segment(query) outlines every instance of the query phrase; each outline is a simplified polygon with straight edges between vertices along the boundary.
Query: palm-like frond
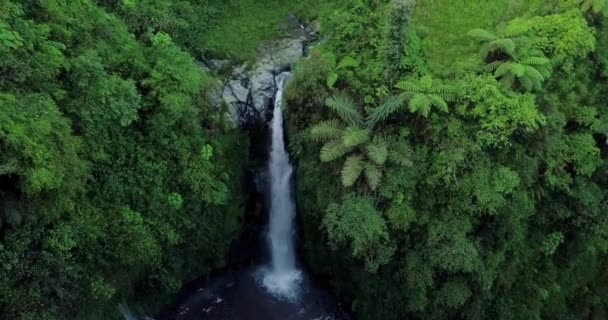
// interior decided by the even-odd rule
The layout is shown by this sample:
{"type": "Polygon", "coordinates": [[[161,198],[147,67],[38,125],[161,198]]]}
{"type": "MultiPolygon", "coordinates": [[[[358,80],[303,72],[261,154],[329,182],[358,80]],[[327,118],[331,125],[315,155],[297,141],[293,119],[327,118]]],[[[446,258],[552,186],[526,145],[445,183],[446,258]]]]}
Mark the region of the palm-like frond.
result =
{"type": "Polygon", "coordinates": [[[413,152],[408,144],[404,142],[398,141],[399,142],[392,143],[388,157],[389,161],[398,165],[406,167],[410,167],[414,165],[412,160],[413,156],[413,152]]]}
{"type": "Polygon", "coordinates": [[[525,77],[530,79],[535,82],[542,83],[545,79],[544,77],[535,67],[527,65],[529,66],[524,66],[525,70],[525,74],[524,72],[525,77]]]}
{"type": "Polygon", "coordinates": [[[380,140],[373,143],[368,144],[366,147],[366,155],[371,161],[377,165],[384,165],[388,157],[389,150],[387,145],[385,141],[380,140]]]}
{"type": "Polygon", "coordinates": [[[365,166],[364,174],[368,185],[372,190],[376,190],[378,187],[381,181],[382,177],[382,172],[379,167],[371,163],[366,163],[365,166]]]}
{"type": "Polygon", "coordinates": [[[346,56],[338,63],[337,68],[338,69],[348,68],[353,67],[355,68],[359,66],[359,62],[355,59],[349,56],[346,56]]]}
{"type": "Polygon", "coordinates": [[[534,81],[532,79],[525,77],[521,77],[523,78],[519,79],[519,82],[524,89],[528,91],[532,91],[536,86],[534,81]]]}
{"type": "Polygon", "coordinates": [[[496,37],[495,35],[483,29],[477,28],[478,29],[473,29],[468,32],[467,35],[476,39],[479,41],[483,41],[485,42],[494,40],[496,37]]]}
{"type": "Polygon", "coordinates": [[[543,66],[550,65],[551,63],[549,59],[545,57],[535,56],[531,57],[528,57],[522,60],[521,63],[523,64],[537,66],[543,66]]]}
{"type": "Polygon", "coordinates": [[[428,98],[431,104],[431,105],[435,107],[441,111],[446,113],[449,111],[447,102],[442,98],[438,95],[432,94],[427,96],[429,97],[428,98]]]}
{"type": "Polygon", "coordinates": [[[404,101],[403,97],[399,96],[389,96],[383,104],[372,111],[369,115],[366,120],[368,127],[374,127],[384,121],[392,114],[396,112],[404,106],[404,101]]]}
{"type": "Polygon", "coordinates": [[[427,95],[417,94],[410,100],[409,105],[409,110],[413,113],[417,112],[421,113],[424,117],[428,117],[429,111],[430,113],[431,102],[427,95]]]}
{"type": "Polygon", "coordinates": [[[499,67],[503,64],[505,63],[505,61],[499,60],[495,61],[494,61],[487,64],[484,69],[489,72],[493,72],[499,67]]]}
{"type": "Polygon", "coordinates": [[[340,92],[335,94],[331,97],[326,100],[326,105],[331,109],[345,122],[349,125],[362,125],[362,118],[352,98],[343,92],[340,92]]]}
{"type": "Polygon", "coordinates": [[[363,159],[361,155],[351,155],[345,160],[341,174],[342,182],[343,186],[348,187],[353,185],[357,180],[361,174],[364,168],[364,164],[363,159]]]}
{"type": "Polygon", "coordinates": [[[317,124],[311,128],[310,132],[310,136],[313,141],[318,142],[326,142],[332,140],[338,139],[342,134],[344,128],[340,122],[336,119],[332,119],[330,120],[322,121],[317,124]]]}
{"type": "Polygon", "coordinates": [[[415,93],[422,92],[423,90],[422,86],[417,83],[410,81],[401,81],[396,84],[395,83],[395,87],[404,91],[404,92],[415,93]]]}
{"type": "Polygon", "coordinates": [[[501,39],[497,39],[491,42],[491,44],[495,50],[500,49],[504,52],[511,56],[515,55],[516,43],[511,39],[507,38],[503,38],[501,39]]]}
{"type": "Polygon", "coordinates": [[[339,140],[335,141],[331,141],[324,144],[320,151],[320,158],[322,162],[328,162],[333,161],[347,154],[353,150],[353,148],[346,146],[339,140]]]}
{"type": "Polygon", "coordinates": [[[349,127],[344,130],[342,138],[342,142],[345,146],[350,147],[355,147],[367,143],[370,139],[370,130],[368,129],[357,127],[349,127]]]}
{"type": "Polygon", "coordinates": [[[424,92],[430,92],[433,88],[433,80],[431,76],[430,76],[427,75],[420,78],[419,83],[424,92]]]}

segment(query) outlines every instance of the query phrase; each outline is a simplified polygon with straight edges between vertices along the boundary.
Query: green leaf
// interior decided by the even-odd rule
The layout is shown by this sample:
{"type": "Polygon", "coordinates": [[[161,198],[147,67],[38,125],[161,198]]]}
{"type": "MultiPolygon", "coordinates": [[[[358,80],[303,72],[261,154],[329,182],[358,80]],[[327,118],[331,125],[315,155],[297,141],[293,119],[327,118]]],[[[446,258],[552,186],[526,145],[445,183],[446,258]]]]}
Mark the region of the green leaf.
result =
{"type": "Polygon", "coordinates": [[[363,161],[361,155],[351,155],[345,160],[343,168],[341,172],[342,183],[344,187],[349,187],[353,185],[357,180],[361,174],[363,170],[363,161]]]}
{"type": "Polygon", "coordinates": [[[515,42],[511,39],[498,39],[491,42],[491,43],[495,48],[499,48],[509,55],[514,55],[516,46],[515,42]]]}
{"type": "Polygon", "coordinates": [[[397,88],[407,92],[421,92],[423,91],[422,87],[415,83],[410,81],[399,81],[395,86],[395,88],[397,88]]]}
{"type": "Polygon", "coordinates": [[[495,35],[483,29],[477,28],[478,29],[473,29],[468,32],[467,34],[470,38],[471,37],[475,38],[480,41],[491,41],[495,39],[496,37],[495,35]]]}
{"type": "Polygon", "coordinates": [[[428,99],[430,100],[431,104],[441,111],[446,113],[449,111],[447,102],[439,96],[437,95],[431,94],[433,95],[428,95],[428,99]]]}
{"type": "Polygon", "coordinates": [[[410,101],[409,106],[409,110],[413,113],[419,112],[422,116],[427,117],[430,111],[431,102],[429,98],[427,96],[420,94],[418,94],[413,97],[410,101]]]}
{"type": "Polygon", "coordinates": [[[335,94],[331,97],[326,100],[326,105],[331,109],[345,122],[349,125],[354,126],[358,125],[362,125],[363,121],[361,116],[352,98],[343,92],[340,92],[335,94]]]}
{"type": "Polygon", "coordinates": [[[322,162],[328,162],[333,161],[347,154],[353,150],[353,148],[345,146],[341,141],[330,141],[323,146],[320,151],[320,158],[322,162]]]}
{"type": "Polygon", "coordinates": [[[382,165],[386,162],[388,155],[388,148],[386,143],[382,141],[376,141],[378,142],[368,144],[366,147],[367,156],[377,165],[382,165]]]}
{"type": "Polygon", "coordinates": [[[312,140],[316,142],[326,142],[332,140],[338,139],[342,135],[343,129],[342,125],[340,123],[337,119],[330,119],[332,120],[323,121],[312,127],[310,133],[312,140]]]}
{"type": "Polygon", "coordinates": [[[370,130],[357,127],[349,127],[344,130],[342,141],[343,144],[348,147],[355,147],[367,143],[370,139],[370,130]]]}
{"type": "Polygon", "coordinates": [[[327,87],[331,89],[333,89],[334,86],[337,81],[339,76],[338,73],[334,72],[330,72],[328,76],[327,77],[327,87]]]}
{"type": "Polygon", "coordinates": [[[346,56],[340,61],[337,67],[337,69],[351,68],[355,68],[359,66],[359,62],[353,58],[349,56],[346,56]]]}
{"type": "Polygon", "coordinates": [[[382,178],[382,172],[379,167],[371,163],[366,163],[365,168],[364,174],[368,185],[372,190],[376,190],[378,187],[382,178]]]}
{"type": "Polygon", "coordinates": [[[374,127],[380,123],[384,121],[391,115],[396,112],[404,106],[404,102],[402,97],[398,96],[389,96],[385,102],[380,106],[372,111],[368,117],[367,116],[366,122],[369,127],[374,127]]]}

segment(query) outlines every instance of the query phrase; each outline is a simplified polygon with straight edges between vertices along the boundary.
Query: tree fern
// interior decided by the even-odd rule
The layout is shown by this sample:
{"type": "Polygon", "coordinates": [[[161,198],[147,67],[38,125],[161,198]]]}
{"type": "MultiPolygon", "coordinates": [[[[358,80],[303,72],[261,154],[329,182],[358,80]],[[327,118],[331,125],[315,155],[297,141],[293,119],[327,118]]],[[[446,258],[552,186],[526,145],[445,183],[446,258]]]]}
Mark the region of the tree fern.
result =
{"type": "MultiPolygon", "coordinates": [[[[431,111],[431,107],[435,107],[444,112],[448,112],[447,100],[453,100],[454,90],[452,86],[436,84],[430,76],[422,76],[419,80],[415,81],[408,80],[399,82],[394,86],[404,91],[398,97],[400,100],[407,101],[409,111],[413,113],[419,113],[425,117],[427,117],[431,111]]],[[[398,110],[400,106],[396,104],[378,110],[378,114],[372,114],[371,122],[374,124],[388,117],[389,111],[393,112],[398,110]]]]}
{"type": "MultiPolygon", "coordinates": [[[[403,105],[403,100],[395,96],[389,98],[386,102],[367,118],[368,127],[364,125],[363,121],[353,100],[344,93],[339,93],[328,99],[326,105],[339,117],[322,121],[310,128],[310,137],[312,141],[324,143],[320,150],[320,161],[325,162],[330,162],[346,157],[342,166],[341,179],[344,187],[354,186],[364,172],[366,184],[370,189],[374,190],[379,186],[382,176],[382,167],[388,159],[390,154],[387,142],[379,135],[374,133],[374,125],[383,120],[403,105]]],[[[417,87],[426,92],[431,92],[438,89],[432,86],[432,82],[416,84],[412,87],[417,87]]],[[[430,94],[436,97],[427,99],[427,105],[446,105],[445,101],[433,102],[441,99],[438,95],[430,94]]],[[[425,97],[423,93],[415,93],[421,97],[425,97]]]]}
{"type": "Polygon", "coordinates": [[[543,82],[550,76],[551,70],[550,60],[545,57],[543,52],[533,48],[527,36],[530,30],[529,26],[518,21],[514,21],[501,31],[501,33],[496,35],[482,29],[473,29],[467,34],[481,42],[480,51],[480,55],[487,63],[484,67],[485,71],[492,72],[495,77],[499,79],[502,84],[510,88],[517,87],[530,91],[541,88],[543,82]],[[488,61],[492,58],[499,60],[488,61]]]}
{"type": "Polygon", "coordinates": [[[342,182],[343,186],[348,187],[352,186],[358,179],[362,172],[364,167],[364,163],[361,155],[351,155],[345,160],[341,174],[342,182]]]}
{"type": "Polygon", "coordinates": [[[340,118],[350,126],[361,125],[363,124],[362,118],[352,98],[345,93],[341,92],[335,94],[331,97],[326,100],[326,105],[337,114],[340,118]]]}

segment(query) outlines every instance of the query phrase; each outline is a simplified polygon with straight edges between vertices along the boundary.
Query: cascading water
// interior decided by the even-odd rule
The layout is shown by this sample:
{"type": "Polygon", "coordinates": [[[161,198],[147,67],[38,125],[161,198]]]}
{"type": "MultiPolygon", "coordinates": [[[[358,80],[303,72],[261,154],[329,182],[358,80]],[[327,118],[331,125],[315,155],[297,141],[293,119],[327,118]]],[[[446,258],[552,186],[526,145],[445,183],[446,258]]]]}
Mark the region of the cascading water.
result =
{"type": "MultiPolygon", "coordinates": [[[[289,77],[289,72],[276,76],[277,90],[275,100],[274,116],[271,125],[271,141],[268,167],[270,186],[269,226],[266,238],[272,261],[263,267],[257,265],[234,269],[228,269],[207,279],[201,284],[194,287],[175,305],[157,315],[155,320],[167,320],[171,319],[190,320],[307,320],[315,319],[332,320],[347,320],[351,318],[342,312],[332,296],[318,286],[310,275],[298,269],[294,245],[294,229],[295,207],[291,180],[293,169],[290,163],[283,138],[282,98],[284,85],[289,77]]],[[[153,318],[136,318],[134,313],[124,306],[118,307],[126,320],[144,320],[153,318]]]]}
{"type": "Polygon", "coordinates": [[[270,182],[270,210],[268,240],[271,257],[271,265],[265,272],[263,281],[266,288],[273,294],[292,299],[296,297],[301,279],[301,273],[296,267],[296,262],[293,237],[294,233],[293,222],[295,215],[295,207],[291,192],[291,180],[293,169],[284,145],[283,132],[282,98],[284,85],[290,74],[282,73],[277,78],[277,85],[278,89],[275,98],[275,103],[271,128],[271,143],[269,164],[270,182]]]}

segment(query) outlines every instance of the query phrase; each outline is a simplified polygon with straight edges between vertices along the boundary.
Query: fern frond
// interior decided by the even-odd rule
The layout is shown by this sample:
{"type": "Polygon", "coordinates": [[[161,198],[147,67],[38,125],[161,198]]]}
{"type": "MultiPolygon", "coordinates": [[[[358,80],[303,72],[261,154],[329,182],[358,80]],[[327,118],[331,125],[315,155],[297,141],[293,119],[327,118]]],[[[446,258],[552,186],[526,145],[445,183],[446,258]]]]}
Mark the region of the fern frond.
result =
{"type": "Polygon", "coordinates": [[[525,77],[521,78],[520,77],[519,81],[522,87],[527,91],[532,91],[534,88],[535,87],[534,82],[532,79],[525,77]]]}
{"type": "Polygon", "coordinates": [[[428,117],[430,110],[431,103],[429,99],[426,95],[418,94],[417,94],[410,100],[409,105],[409,110],[413,113],[418,112],[424,116],[424,117],[428,117]]]}
{"type": "Polygon", "coordinates": [[[525,70],[526,70],[524,65],[517,63],[512,63],[511,72],[514,75],[519,78],[523,77],[525,74],[525,70]]]}
{"type": "Polygon", "coordinates": [[[340,92],[335,94],[331,97],[326,100],[326,105],[331,109],[345,122],[349,125],[358,125],[362,124],[362,118],[353,99],[350,96],[343,92],[340,92]]]}
{"type": "Polygon", "coordinates": [[[495,35],[483,29],[477,28],[478,29],[473,29],[468,32],[467,35],[476,39],[479,41],[483,41],[485,42],[494,40],[496,37],[495,35]]]}
{"type": "Polygon", "coordinates": [[[436,86],[430,90],[430,93],[441,94],[451,94],[455,91],[453,86],[449,85],[438,85],[436,86]]]}
{"type": "Polygon", "coordinates": [[[493,72],[499,67],[503,64],[505,63],[505,61],[499,60],[498,61],[494,61],[488,64],[484,67],[485,71],[492,72],[493,72]]]}
{"type": "Polygon", "coordinates": [[[371,143],[366,146],[366,153],[369,159],[377,165],[384,165],[388,157],[388,147],[385,141],[376,141],[375,143],[371,143]]]}
{"type": "Polygon", "coordinates": [[[497,67],[495,71],[494,72],[494,76],[497,78],[501,77],[507,74],[512,73],[513,63],[511,62],[506,62],[497,67]]]}
{"type": "Polygon", "coordinates": [[[448,111],[448,106],[447,102],[437,95],[432,94],[427,96],[430,101],[431,105],[435,106],[437,108],[441,111],[447,113],[448,111]]]}
{"type": "Polygon", "coordinates": [[[522,60],[521,63],[523,64],[536,66],[545,65],[550,65],[550,63],[551,63],[549,59],[544,57],[529,57],[527,58],[522,60]]]}
{"type": "Polygon", "coordinates": [[[402,90],[406,92],[412,92],[416,93],[424,91],[422,87],[416,83],[409,81],[400,81],[394,86],[397,88],[402,90]]]}
{"type": "Polygon", "coordinates": [[[505,37],[511,38],[524,35],[530,31],[530,26],[521,22],[520,20],[515,20],[507,26],[502,33],[505,37]]]}
{"type": "Polygon", "coordinates": [[[431,89],[433,85],[433,81],[432,77],[428,76],[422,76],[419,81],[420,85],[424,92],[429,92],[431,89]]]}
{"type": "Polygon", "coordinates": [[[310,135],[311,139],[315,142],[326,142],[332,140],[338,139],[342,134],[343,128],[342,124],[336,119],[330,119],[332,120],[322,121],[311,128],[310,135]]]}
{"type": "Polygon", "coordinates": [[[382,177],[382,172],[379,167],[371,163],[366,163],[365,165],[365,169],[364,173],[367,183],[370,188],[370,189],[375,190],[377,189],[381,181],[382,177]]]}
{"type": "Polygon", "coordinates": [[[491,43],[495,48],[500,49],[509,55],[512,56],[514,55],[516,46],[515,42],[511,39],[506,38],[502,39],[497,39],[491,42],[491,43]]]}
{"type": "Polygon", "coordinates": [[[359,66],[359,62],[355,59],[349,56],[345,56],[338,64],[337,69],[350,68],[355,68],[359,66]]]}
{"type": "Polygon", "coordinates": [[[515,76],[509,73],[508,73],[501,77],[500,82],[503,86],[507,88],[511,88],[513,85],[515,80],[515,76]]]}
{"type": "Polygon", "coordinates": [[[487,56],[494,50],[493,46],[489,43],[485,43],[481,45],[479,49],[479,53],[478,54],[481,59],[486,59],[487,56]]]}
{"type": "Polygon", "coordinates": [[[342,142],[345,146],[350,147],[355,147],[367,143],[370,139],[370,131],[371,130],[357,127],[349,127],[344,130],[342,138],[342,142]]]}
{"type": "Polygon", "coordinates": [[[324,144],[320,151],[320,160],[323,162],[330,162],[342,157],[352,151],[354,148],[346,146],[339,140],[336,141],[331,141],[324,144]]]}
{"type": "Polygon", "coordinates": [[[363,160],[361,155],[350,155],[345,161],[341,173],[342,183],[344,187],[349,187],[353,185],[357,180],[361,174],[364,168],[363,160]]]}
{"type": "Polygon", "coordinates": [[[544,77],[535,67],[531,66],[525,66],[525,76],[536,82],[542,82],[546,79],[544,77]]]}
{"type": "Polygon", "coordinates": [[[413,156],[413,152],[408,143],[399,141],[391,144],[391,149],[389,153],[388,160],[391,162],[404,167],[410,167],[414,165],[412,160],[413,156]]]}
{"type": "Polygon", "coordinates": [[[392,114],[396,112],[404,106],[404,99],[400,96],[389,96],[383,104],[372,111],[366,120],[368,127],[374,127],[380,123],[384,121],[392,114]]]}

